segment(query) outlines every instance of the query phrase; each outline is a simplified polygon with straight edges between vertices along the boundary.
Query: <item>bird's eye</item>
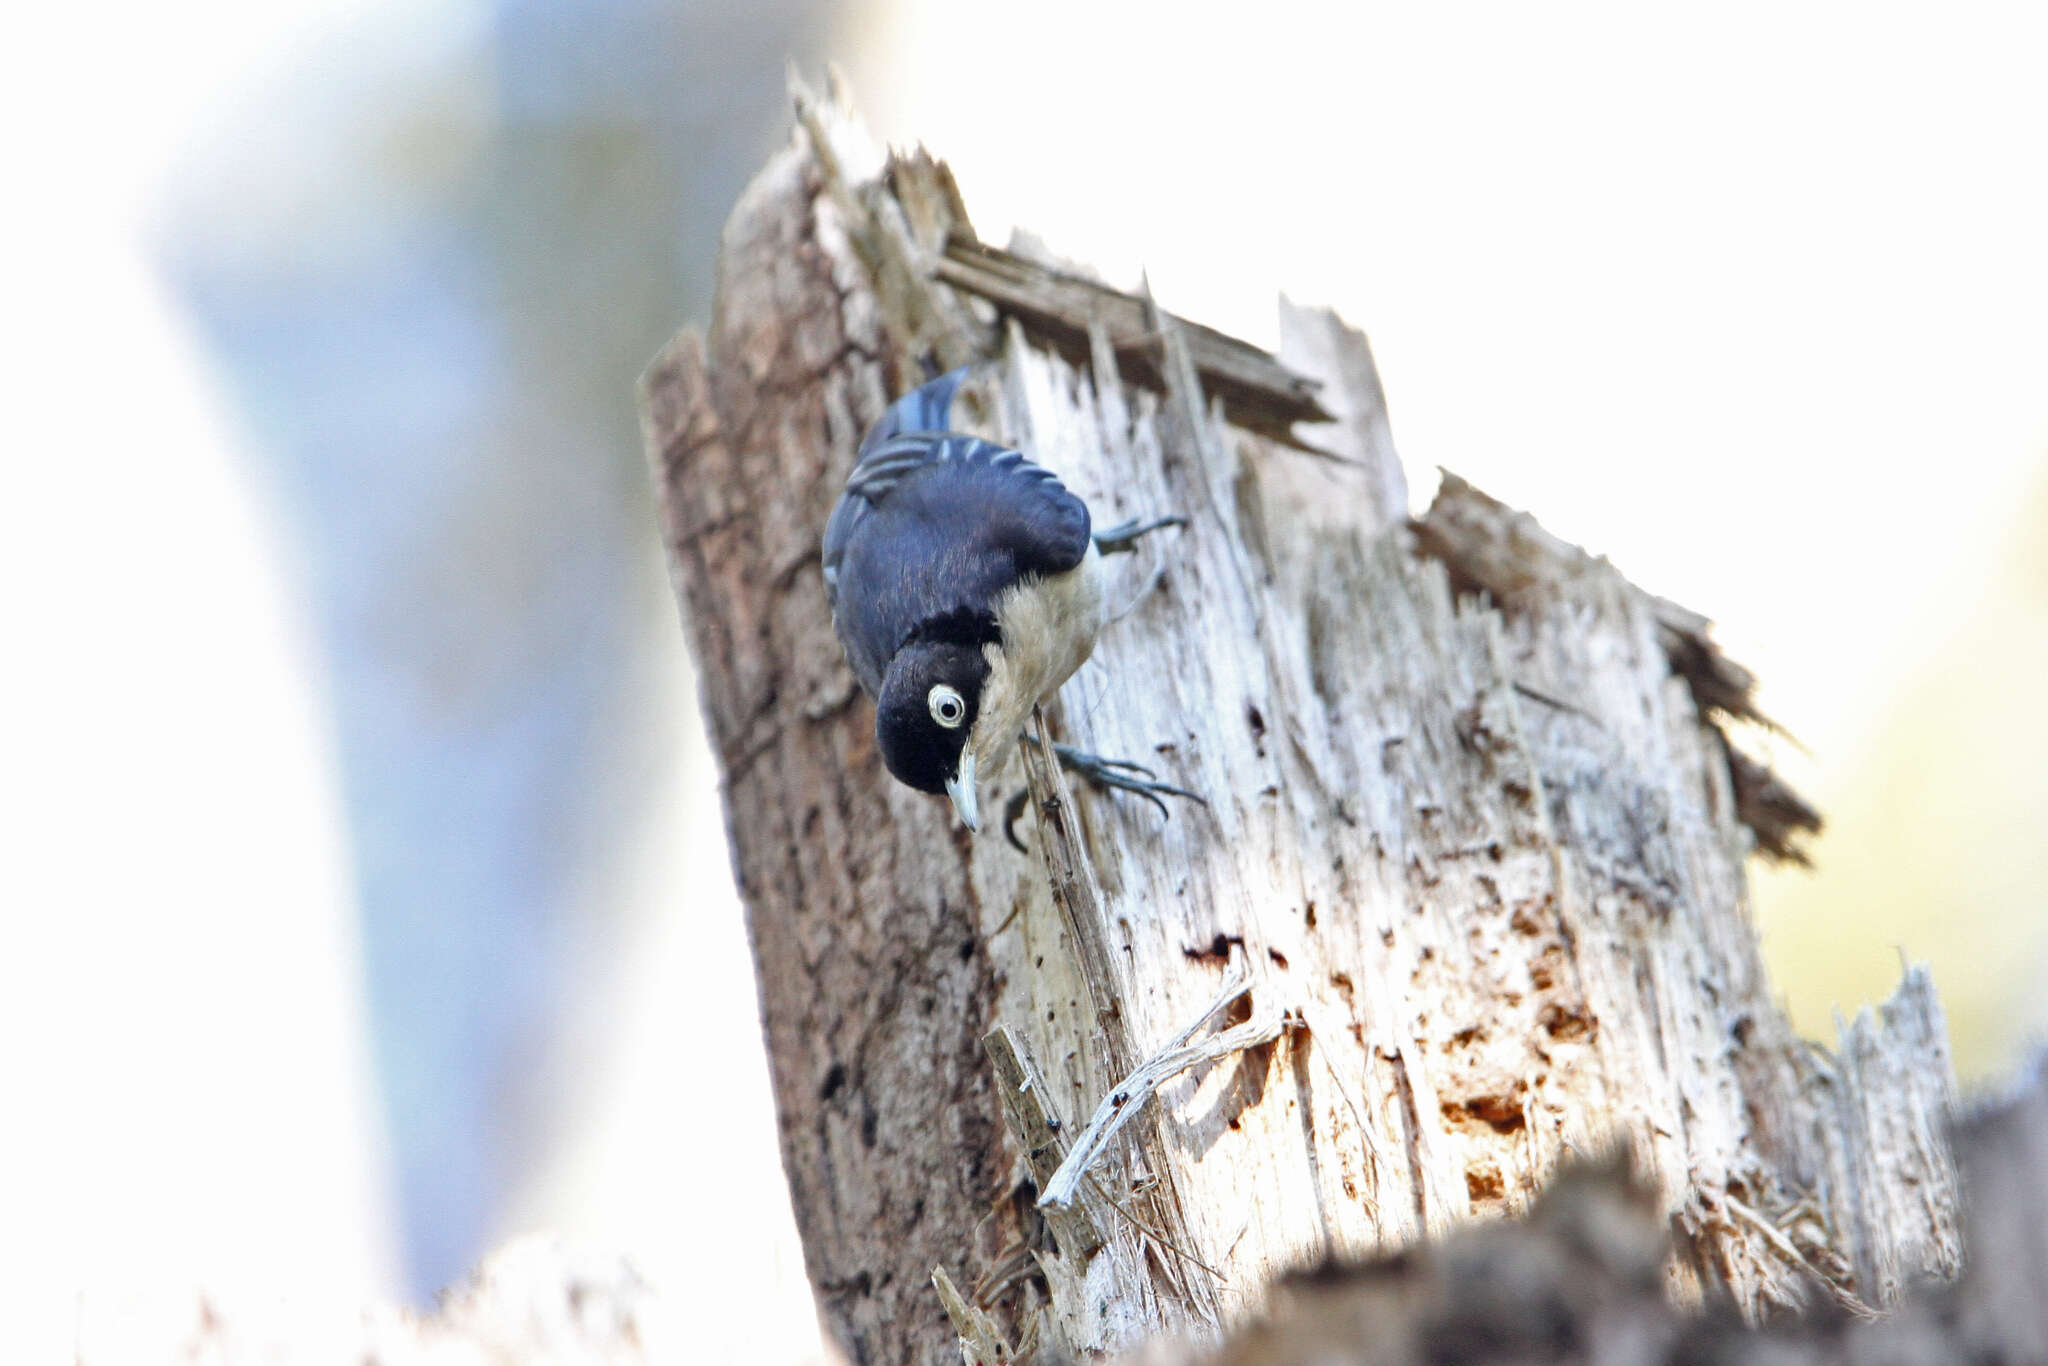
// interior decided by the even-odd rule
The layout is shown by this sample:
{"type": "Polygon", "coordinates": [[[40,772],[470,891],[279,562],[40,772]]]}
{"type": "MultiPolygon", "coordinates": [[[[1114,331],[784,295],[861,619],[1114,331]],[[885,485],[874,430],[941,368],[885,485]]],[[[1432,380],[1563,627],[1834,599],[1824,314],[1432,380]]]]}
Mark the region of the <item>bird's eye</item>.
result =
{"type": "Polygon", "coordinates": [[[928,707],[933,720],[946,729],[957,729],[964,722],[967,707],[958,691],[948,685],[938,684],[933,687],[928,695],[928,707]]]}

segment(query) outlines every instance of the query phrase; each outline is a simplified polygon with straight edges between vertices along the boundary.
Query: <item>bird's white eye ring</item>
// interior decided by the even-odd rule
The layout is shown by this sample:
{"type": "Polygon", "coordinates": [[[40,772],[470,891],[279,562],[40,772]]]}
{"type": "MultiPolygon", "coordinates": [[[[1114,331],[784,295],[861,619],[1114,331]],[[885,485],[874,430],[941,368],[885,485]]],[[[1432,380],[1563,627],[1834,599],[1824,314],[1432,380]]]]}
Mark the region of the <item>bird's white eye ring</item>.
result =
{"type": "Polygon", "coordinates": [[[957,690],[947,684],[936,684],[928,694],[928,707],[933,720],[942,727],[948,729],[957,729],[964,723],[967,709],[961,696],[957,690]]]}

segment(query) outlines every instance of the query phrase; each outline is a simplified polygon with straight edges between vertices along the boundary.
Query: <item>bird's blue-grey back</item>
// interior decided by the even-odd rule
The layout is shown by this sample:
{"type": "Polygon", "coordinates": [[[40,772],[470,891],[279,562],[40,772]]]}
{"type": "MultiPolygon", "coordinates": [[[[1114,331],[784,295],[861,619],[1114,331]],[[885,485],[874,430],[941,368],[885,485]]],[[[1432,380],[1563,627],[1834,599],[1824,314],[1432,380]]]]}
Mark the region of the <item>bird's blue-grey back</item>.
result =
{"type": "Polygon", "coordinates": [[[890,659],[907,641],[922,638],[984,644],[996,639],[994,609],[1003,592],[1026,577],[1064,572],[1078,566],[1088,550],[1091,527],[1087,506],[1052,474],[1012,449],[946,430],[951,400],[966,374],[955,370],[896,400],[862,444],[860,457],[828,524],[823,543],[825,579],[838,635],[864,688],[878,695],[890,659]]]}

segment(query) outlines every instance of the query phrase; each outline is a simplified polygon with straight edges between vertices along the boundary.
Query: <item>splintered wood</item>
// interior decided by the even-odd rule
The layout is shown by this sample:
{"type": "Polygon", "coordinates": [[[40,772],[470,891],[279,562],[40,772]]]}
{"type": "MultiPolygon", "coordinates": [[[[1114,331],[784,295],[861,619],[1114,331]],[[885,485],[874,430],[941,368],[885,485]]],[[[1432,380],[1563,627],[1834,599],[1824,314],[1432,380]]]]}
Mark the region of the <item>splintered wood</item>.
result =
{"type": "MultiPolygon", "coordinates": [[[[1826,1301],[1888,1305],[1910,1275],[1956,1265],[1956,1180],[1940,1136],[1951,1076],[1938,1003],[1920,974],[1827,1053],[1794,1036],[1763,973],[1749,913],[1745,773],[1718,726],[1740,720],[1746,674],[1703,648],[1706,625],[1456,480],[1414,525],[1366,340],[1327,312],[1283,306],[1278,358],[1191,327],[1150,303],[977,244],[945,168],[922,153],[883,159],[838,105],[803,98],[796,139],[762,171],[727,226],[711,331],[677,338],[644,377],[643,417],[757,961],[785,1158],[811,1276],[826,1320],[853,1362],[957,1361],[960,1342],[931,1289],[933,1268],[1001,1288],[965,1318],[988,1350],[1030,1342],[1086,1360],[1170,1330],[1208,1334],[1262,1306],[1274,1278],[1306,1263],[1386,1253],[1480,1217],[1522,1212],[1562,1158],[1628,1147],[1680,1249],[1662,1273],[1680,1301],[1719,1287],[1747,1313],[1826,1301]],[[1208,799],[1160,813],[1032,766],[1031,855],[955,829],[945,805],[889,781],[824,607],[817,542],[863,430],[926,364],[987,363],[959,406],[964,426],[1029,450],[1109,521],[1176,511],[1190,520],[1119,561],[1131,604],[1051,712],[1062,741],[1144,763],[1208,799]],[[1249,991],[1188,1043],[1242,1030],[1188,1066],[1145,1072],[1234,975],[1249,991]],[[1088,1127],[1136,1073],[1152,1099],[1134,1120],[1088,1127]]],[[[1796,850],[1797,819],[1766,836],[1796,850]]]]}

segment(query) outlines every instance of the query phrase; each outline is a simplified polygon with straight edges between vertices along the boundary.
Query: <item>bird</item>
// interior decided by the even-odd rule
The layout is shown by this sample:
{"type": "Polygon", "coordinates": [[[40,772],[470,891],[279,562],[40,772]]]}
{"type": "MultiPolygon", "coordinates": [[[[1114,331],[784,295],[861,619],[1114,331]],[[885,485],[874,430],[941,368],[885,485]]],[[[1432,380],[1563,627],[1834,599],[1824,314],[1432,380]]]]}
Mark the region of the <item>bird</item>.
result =
{"type": "MultiPolygon", "coordinates": [[[[891,776],[917,791],[946,795],[962,825],[979,829],[978,776],[993,769],[1035,708],[1050,699],[1092,653],[1107,613],[1101,556],[1132,549],[1140,536],[1186,520],[1171,515],[1095,530],[1088,506],[1052,473],[1015,449],[951,429],[951,403],[973,366],[938,375],[894,401],[865,437],[822,537],[823,576],[836,635],[862,688],[875,701],[877,746],[891,776]]],[[[1160,793],[1195,798],[1195,794],[1159,781],[1143,766],[1054,746],[1061,763],[1098,784],[1143,795],[1165,810],[1160,793]]]]}

